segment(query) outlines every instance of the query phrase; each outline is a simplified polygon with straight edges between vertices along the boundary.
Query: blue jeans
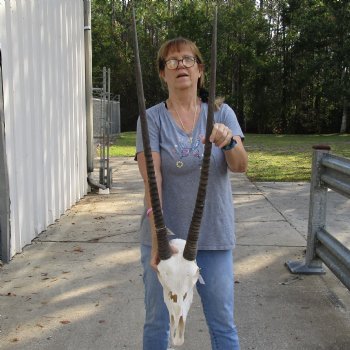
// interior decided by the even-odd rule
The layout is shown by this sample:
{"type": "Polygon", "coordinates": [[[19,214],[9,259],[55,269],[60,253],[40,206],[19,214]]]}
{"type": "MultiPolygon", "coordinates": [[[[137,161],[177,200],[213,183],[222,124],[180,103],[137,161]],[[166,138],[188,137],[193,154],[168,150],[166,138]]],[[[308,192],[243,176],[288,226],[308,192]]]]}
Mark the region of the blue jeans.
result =
{"type": "MultiPolygon", "coordinates": [[[[197,290],[201,298],[203,308],[210,334],[212,350],[239,350],[239,342],[236,327],[234,323],[234,297],[233,257],[231,250],[219,251],[203,251],[198,251],[196,260],[205,283],[204,285],[197,282],[197,290]]],[[[145,287],[145,297],[146,317],[144,326],[143,341],[143,350],[167,350],[169,343],[169,314],[163,298],[163,292],[162,287],[154,270],[150,267],[149,263],[151,254],[151,247],[142,244],[141,249],[141,260],[144,270],[143,278],[145,287]]]]}

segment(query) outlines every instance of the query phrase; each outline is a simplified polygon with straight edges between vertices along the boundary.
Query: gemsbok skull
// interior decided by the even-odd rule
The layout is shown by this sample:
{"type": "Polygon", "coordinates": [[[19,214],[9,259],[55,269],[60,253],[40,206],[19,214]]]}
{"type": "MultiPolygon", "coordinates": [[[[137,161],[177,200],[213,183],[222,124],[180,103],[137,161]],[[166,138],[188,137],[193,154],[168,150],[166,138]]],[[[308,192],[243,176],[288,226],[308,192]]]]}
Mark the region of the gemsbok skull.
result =
{"type": "Polygon", "coordinates": [[[185,327],[187,317],[193,298],[193,289],[199,277],[200,271],[195,261],[184,260],[183,253],[185,247],[186,241],[182,239],[175,239],[170,242],[178,251],[177,253],[172,255],[169,259],[161,261],[158,265],[158,278],[163,287],[164,300],[169,312],[171,337],[173,345],[178,346],[183,344],[185,327]]]}
{"type": "Polygon", "coordinates": [[[200,276],[200,271],[195,260],[197,253],[197,244],[201,220],[204,207],[207,186],[212,145],[209,140],[213,125],[216,76],[217,9],[215,9],[214,16],[211,53],[211,64],[209,98],[206,131],[206,138],[200,178],[195,207],[188,233],[187,240],[177,239],[168,242],[168,230],[165,226],[160,203],[150,145],[142,80],[136,25],[135,14],[133,9],[134,47],[138,101],[142,134],[148,181],[156,231],[157,232],[158,252],[160,260],[158,267],[158,278],[163,287],[164,300],[169,312],[172,344],[176,346],[183,345],[186,320],[193,298],[193,289],[200,276]],[[178,252],[173,254],[169,244],[174,245],[178,252]]]}

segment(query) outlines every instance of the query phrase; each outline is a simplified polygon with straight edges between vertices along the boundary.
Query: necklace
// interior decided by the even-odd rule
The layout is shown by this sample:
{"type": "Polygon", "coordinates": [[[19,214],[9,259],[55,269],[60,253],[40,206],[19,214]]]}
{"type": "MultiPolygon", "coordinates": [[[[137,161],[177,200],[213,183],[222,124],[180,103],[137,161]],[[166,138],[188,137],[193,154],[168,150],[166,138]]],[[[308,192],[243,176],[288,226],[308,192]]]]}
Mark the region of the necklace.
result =
{"type": "Polygon", "coordinates": [[[183,130],[186,134],[189,140],[190,144],[192,144],[193,136],[193,134],[195,123],[197,112],[197,101],[196,99],[195,109],[195,113],[193,119],[192,129],[190,133],[187,133],[182,120],[173,103],[172,102],[173,109],[174,109],[179,120],[183,130]],[[190,135],[192,136],[189,136],[190,135]]]}

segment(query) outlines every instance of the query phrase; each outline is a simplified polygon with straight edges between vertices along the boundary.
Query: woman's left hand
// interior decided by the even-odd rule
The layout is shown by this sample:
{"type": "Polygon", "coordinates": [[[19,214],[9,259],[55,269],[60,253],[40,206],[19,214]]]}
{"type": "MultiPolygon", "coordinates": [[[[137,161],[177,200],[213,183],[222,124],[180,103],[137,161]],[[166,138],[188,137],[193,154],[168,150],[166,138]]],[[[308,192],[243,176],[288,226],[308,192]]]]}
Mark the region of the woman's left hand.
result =
{"type": "Polygon", "coordinates": [[[212,132],[209,138],[210,142],[214,143],[217,147],[221,148],[227,145],[231,142],[232,135],[232,131],[226,126],[223,124],[219,123],[215,123],[213,127],[212,132]]]}

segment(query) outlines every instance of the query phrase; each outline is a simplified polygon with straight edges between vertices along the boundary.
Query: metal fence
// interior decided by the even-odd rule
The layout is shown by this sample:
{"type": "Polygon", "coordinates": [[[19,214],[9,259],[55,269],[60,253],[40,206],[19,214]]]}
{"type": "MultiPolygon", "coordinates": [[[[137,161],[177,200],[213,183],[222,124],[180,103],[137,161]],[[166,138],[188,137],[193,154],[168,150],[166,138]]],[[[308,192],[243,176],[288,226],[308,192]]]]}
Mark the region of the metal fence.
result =
{"type": "Polygon", "coordinates": [[[101,96],[95,97],[93,99],[93,113],[94,117],[93,130],[93,134],[96,141],[101,137],[101,131],[105,123],[106,117],[106,111],[111,107],[111,118],[109,128],[110,135],[113,137],[119,135],[121,131],[120,128],[120,105],[119,94],[113,98],[115,99],[109,102],[104,100],[101,96]],[[111,105],[108,108],[108,102],[111,105]]]}
{"type": "Polygon", "coordinates": [[[306,254],[304,262],[294,261],[289,261],[286,263],[292,273],[305,274],[321,274],[325,273],[321,263],[325,263],[329,268],[350,291],[350,250],[340,242],[326,230],[327,190],[331,189],[344,196],[350,198],[350,159],[340,157],[329,153],[331,147],[327,146],[314,146],[312,166],[312,174],[310,188],[310,201],[307,244],[306,254]]]}
{"type": "Polygon", "coordinates": [[[112,139],[119,135],[121,130],[120,125],[120,95],[112,95],[110,88],[111,76],[111,71],[105,67],[103,69],[102,80],[98,79],[95,79],[93,90],[93,125],[94,144],[96,148],[96,152],[99,156],[99,170],[100,174],[99,183],[111,189],[112,176],[112,172],[109,165],[109,150],[112,139]]]}

